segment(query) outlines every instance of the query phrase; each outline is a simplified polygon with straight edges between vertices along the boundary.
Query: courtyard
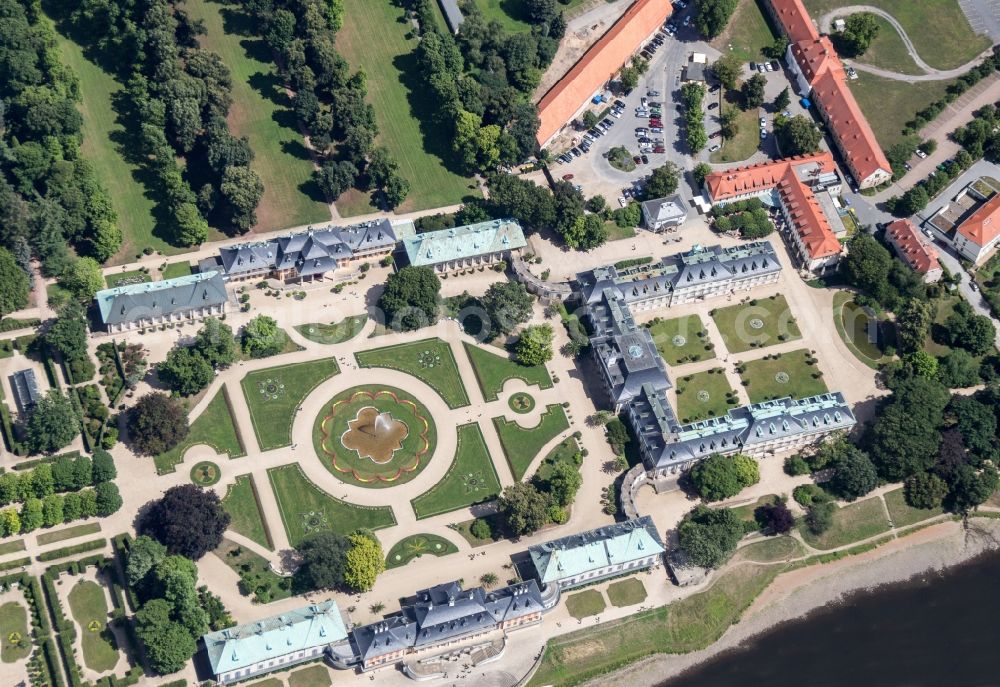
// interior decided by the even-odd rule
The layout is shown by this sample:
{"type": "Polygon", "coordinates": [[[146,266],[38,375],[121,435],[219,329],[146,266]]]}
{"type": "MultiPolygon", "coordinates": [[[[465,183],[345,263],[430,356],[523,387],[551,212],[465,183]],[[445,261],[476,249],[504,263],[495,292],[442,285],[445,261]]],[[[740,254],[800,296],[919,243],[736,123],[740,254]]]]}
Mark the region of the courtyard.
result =
{"type": "Polygon", "coordinates": [[[715,368],[705,371],[687,375],[676,380],[677,408],[678,418],[685,424],[723,415],[731,408],[738,404],[738,399],[729,384],[723,368],[715,368]]]}
{"type": "Polygon", "coordinates": [[[750,299],[742,303],[713,310],[709,313],[718,328],[726,348],[731,353],[739,353],[801,338],[802,334],[787,301],[783,295],[775,294],[765,298],[750,299]]]}
{"type": "Polygon", "coordinates": [[[786,397],[803,398],[824,393],[828,390],[822,379],[822,373],[816,365],[816,360],[807,349],[800,349],[787,353],[780,353],[768,355],[763,358],[743,363],[737,368],[749,395],[751,404],[786,397]]]}

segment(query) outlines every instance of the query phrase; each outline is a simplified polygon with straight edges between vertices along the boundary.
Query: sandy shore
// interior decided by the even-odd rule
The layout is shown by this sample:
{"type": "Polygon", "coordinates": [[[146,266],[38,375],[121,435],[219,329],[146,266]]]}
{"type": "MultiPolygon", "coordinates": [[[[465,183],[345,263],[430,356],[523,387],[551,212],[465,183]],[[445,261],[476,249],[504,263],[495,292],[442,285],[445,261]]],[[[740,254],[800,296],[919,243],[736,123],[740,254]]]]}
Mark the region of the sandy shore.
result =
{"type": "Polygon", "coordinates": [[[1000,520],[973,519],[967,532],[959,522],[949,521],[926,528],[906,537],[895,540],[873,551],[827,564],[811,566],[780,575],[750,607],[739,622],[728,630],[720,640],[705,650],[681,655],[658,655],[636,663],[625,669],[585,683],[592,687],[607,687],[626,684],[632,687],[652,687],[729,649],[737,647],[750,638],[788,620],[796,619],[859,590],[872,589],[885,584],[905,581],[915,576],[962,563],[988,551],[1000,548],[1000,520]]]}

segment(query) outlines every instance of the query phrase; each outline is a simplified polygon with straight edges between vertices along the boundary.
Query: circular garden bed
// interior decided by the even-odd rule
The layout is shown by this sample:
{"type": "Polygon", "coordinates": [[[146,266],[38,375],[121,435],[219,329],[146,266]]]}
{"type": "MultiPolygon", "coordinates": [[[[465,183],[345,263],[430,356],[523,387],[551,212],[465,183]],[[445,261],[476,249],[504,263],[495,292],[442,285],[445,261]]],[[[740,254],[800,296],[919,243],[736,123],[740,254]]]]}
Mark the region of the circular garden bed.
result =
{"type": "Polygon", "coordinates": [[[508,405],[514,412],[523,414],[531,412],[535,406],[535,402],[532,396],[523,392],[518,392],[511,396],[508,401],[508,405]]]}
{"type": "Polygon", "coordinates": [[[196,484],[203,487],[211,486],[219,482],[221,478],[221,471],[217,464],[210,461],[201,461],[193,466],[190,473],[191,480],[196,484]]]}
{"type": "Polygon", "coordinates": [[[328,470],[344,482],[367,487],[385,487],[408,482],[423,469],[433,454],[436,443],[436,427],[427,408],[413,396],[395,387],[353,387],[338,394],[325,404],[314,424],[313,439],[318,456],[328,470]]]}
{"type": "Polygon", "coordinates": [[[414,559],[424,555],[442,556],[457,552],[458,548],[450,541],[437,535],[429,534],[417,534],[404,539],[392,547],[386,557],[386,568],[389,569],[403,566],[414,559]]]}

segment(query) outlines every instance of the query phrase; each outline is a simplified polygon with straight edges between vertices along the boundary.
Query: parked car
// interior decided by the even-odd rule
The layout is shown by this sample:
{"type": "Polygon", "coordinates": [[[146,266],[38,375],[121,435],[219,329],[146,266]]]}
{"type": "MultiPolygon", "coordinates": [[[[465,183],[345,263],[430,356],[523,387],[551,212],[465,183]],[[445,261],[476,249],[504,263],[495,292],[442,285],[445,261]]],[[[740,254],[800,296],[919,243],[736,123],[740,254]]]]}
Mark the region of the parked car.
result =
{"type": "Polygon", "coordinates": [[[574,157],[580,157],[582,154],[580,150],[576,147],[573,147],[570,152],[571,152],[574,157]]]}
{"type": "Polygon", "coordinates": [[[760,134],[760,139],[763,140],[767,138],[767,131],[763,129],[761,129],[760,134]]]}
{"type": "Polygon", "coordinates": [[[589,152],[591,145],[586,142],[582,142],[579,147],[585,153],[589,152]]]}
{"type": "Polygon", "coordinates": [[[690,26],[691,22],[691,15],[686,15],[682,23],[684,27],[689,26],[690,26]]]}
{"type": "Polygon", "coordinates": [[[908,171],[911,171],[912,169],[911,165],[907,162],[904,162],[903,164],[905,169],[908,171]]]}
{"type": "Polygon", "coordinates": [[[648,99],[645,97],[641,97],[640,100],[640,104],[642,108],[646,108],[648,105],[648,99]]]}
{"type": "Polygon", "coordinates": [[[560,164],[565,164],[565,159],[564,161],[563,156],[560,156],[556,158],[556,161],[560,164]]]}
{"type": "Polygon", "coordinates": [[[718,85],[714,85],[709,89],[709,93],[716,93],[720,90],[720,86],[718,85]]]}
{"type": "Polygon", "coordinates": [[[618,99],[614,100],[614,105],[619,108],[624,109],[626,105],[625,104],[622,100],[618,99]]]}
{"type": "Polygon", "coordinates": [[[662,121],[657,119],[650,119],[650,128],[653,129],[658,129],[656,128],[662,129],[662,121]]]}
{"type": "Polygon", "coordinates": [[[622,111],[618,109],[613,109],[611,112],[611,116],[612,116],[617,119],[621,117],[622,115],[622,111]]]}
{"type": "Polygon", "coordinates": [[[648,128],[644,127],[636,127],[634,132],[638,135],[644,134],[648,132],[648,128]]]}
{"type": "Polygon", "coordinates": [[[765,73],[766,69],[764,64],[762,63],[758,63],[757,68],[758,73],[765,73]]]}
{"type": "Polygon", "coordinates": [[[661,153],[659,154],[665,153],[665,147],[661,145],[659,145],[654,147],[653,152],[656,153],[661,153]]]}
{"type": "Polygon", "coordinates": [[[919,149],[916,150],[916,155],[922,159],[926,159],[927,155],[923,150],[919,149]]]}
{"type": "Polygon", "coordinates": [[[614,121],[612,119],[606,118],[602,120],[602,121],[609,126],[609,127],[614,125],[614,121]]]}
{"type": "Polygon", "coordinates": [[[777,72],[781,70],[781,69],[780,65],[778,61],[775,60],[770,62],[771,68],[772,66],[773,71],[777,72]]]}
{"type": "MultiPolygon", "coordinates": [[[[656,109],[654,108],[659,108],[661,107],[661,103],[657,101],[651,101],[649,104],[651,108],[656,109]]],[[[651,91],[651,93],[655,93],[659,93],[655,91],[651,91]]]]}
{"type": "Polygon", "coordinates": [[[633,162],[638,165],[642,163],[642,158],[638,155],[634,156],[633,157],[633,162]]]}
{"type": "Polygon", "coordinates": [[[663,131],[662,127],[655,127],[651,128],[651,133],[663,133],[663,131]]]}
{"type": "Polygon", "coordinates": [[[566,181],[570,181],[574,178],[574,174],[570,173],[562,176],[562,180],[566,181]]]}
{"type": "Polygon", "coordinates": [[[752,61],[749,64],[750,71],[752,71],[752,72],[757,70],[757,63],[752,61]]]}
{"type": "Polygon", "coordinates": [[[644,49],[641,53],[640,51],[640,56],[644,59],[648,61],[652,61],[652,54],[651,54],[645,50],[644,49]]]}
{"type": "Polygon", "coordinates": [[[773,72],[774,70],[770,63],[764,63],[765,71],[769,72],[773,72]]]}
{"type": "Polygon", "coordinates": [[[715,144],[709,148],[709,152],[713,152],[713,153],[721,149],[721,147],[719,144],[715,144]]]}
{"type": "Polygon", "coordinates": [[[759,120],[760,127],[766,127],[766,123],[767,123],[766,117],[760,117],[759,120]]]}
{"type": "Polygon", "coordinates": [[[709,135],[709,139],[711,139],[718,138],[722,136],[722,134],[721,130],[718,130],[709,135]]]}
{"type": "Polygon", "coordinates": [[[711,110],[715,109],[719,107],[719,103],[717,102],[712,102],[708,105],[707,109],[711,110]]]}
{"type": "Polygon", "coordinates": [[[648,112],[640,112],[636,111],[635,116],[638,118],[649,118],[649,115],[650,116],[648,112]]]}
{"type": "Polygon", "coordinates": [[[582,185],[578,184],[577,183],[574,187],[574,189],[578,192],[582,192],[582,185]]]}
{"type": "Polygon", "coordinates": [[[628,202],[625,197],[619,197],[618,200],[619,205],[623,208],[627,206],[628,202]]]}
{"type": "Polygon", "coordinates": [[[645,136],[642,136],[637,139],[638,143],[642,144],[651,143],[651,139],[645,136]]]}
{"type": "Polygon", "coordinates": [[[641,160],[643,164],[648,164],[649,161],[647,155],[643,154],[642,156],[641,154],[641,160]]]}

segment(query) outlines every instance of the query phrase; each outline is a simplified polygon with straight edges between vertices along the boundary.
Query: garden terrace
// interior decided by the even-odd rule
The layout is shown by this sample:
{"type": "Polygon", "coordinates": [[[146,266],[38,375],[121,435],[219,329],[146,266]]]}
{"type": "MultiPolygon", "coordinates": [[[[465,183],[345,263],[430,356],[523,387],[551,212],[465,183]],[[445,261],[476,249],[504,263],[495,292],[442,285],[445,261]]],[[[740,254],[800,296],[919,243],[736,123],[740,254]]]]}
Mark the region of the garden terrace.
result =
{"type": "Polygon", "coordinates": [[[429,490],[411,501],[416,517],[420,519],[464,508],[492,499],[500,493],[500,482],[478,423],[471,423],[457,427],[458,436],[456,454],[444,477],[429,490]]]}
{"type": "Polygon", "coordinates": [[[203,411],[191,424],[188,435],[180,444],[168,451],[153,458],[158,474],[174,472],[178,463],[182,462],[185,454],[190,447],[197,445],[207,445],[219,454],[227,454],[231,459],[245,456],[246,454],[239,432],[232,415],[227,387],[223,386],[206,406],[203,411]]]}
{"type": "Polygon", "coordinates": [[[546,409],[537,425],[530,428],[525,428],[502,417],[492,418],[506,458],[515,479],[522,479],[531,463],[545,445],[570,426],[562,406],[552,403],[546,409]]]}
{"type": "Polygon", "coordinates": [[[268,368],[248,373],[240,382],[250,413],[252,423],[259,447],[264,451],[291,445],[291,429],[299,407],[312,390],[328,379],[338,374],[340,370],[335,359],[328,358],[268,368]]]}
{"type": "Polygon", "coordinates": [[[741,363],[737,368],[749,395],[751,404],[769,400],[790,397],[798,399],[818,395],[826,392],[827,388],[822,379],[822,374],[810,352],[804,348],[788,353],[769,355],[757,360],[741,363]]]}
{"type": "Polygon", "coordinates": [[[468,406],[470,402],[450,346],[440,339],[432,338],[405,344],[401,344],[354,353],[360,367],[381,367],[392,369],[412,375],[429,385],[443,398],[451,409],[468,406]]]}

